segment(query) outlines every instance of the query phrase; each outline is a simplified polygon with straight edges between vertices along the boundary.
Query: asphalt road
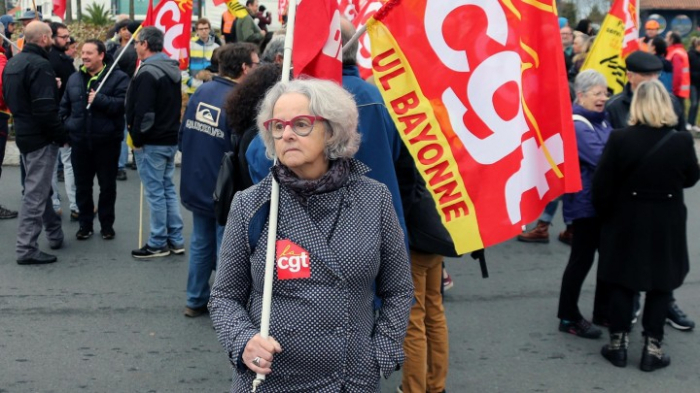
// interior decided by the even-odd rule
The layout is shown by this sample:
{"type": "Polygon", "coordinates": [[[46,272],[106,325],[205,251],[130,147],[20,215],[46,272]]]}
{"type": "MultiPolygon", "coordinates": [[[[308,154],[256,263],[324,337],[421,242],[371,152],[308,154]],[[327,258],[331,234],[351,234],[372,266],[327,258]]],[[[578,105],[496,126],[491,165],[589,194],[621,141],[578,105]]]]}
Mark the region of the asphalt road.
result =
{"type": "MultiPolygon", "coordinates": [[[[150,261],[136,261],[130,255],[130,250],[138,247],[138,220],[139,184],[136,172],[128,170],[129,180],[118,184],[116,240],[104,241],[97,235],[86,241],[74,240],[78,225],[64,220],[67,246],[57,252],[59,263],[43,266],[17,266],[14,251],[17,220],[0,220],[0,392],[227,392],[232,372],[207,317],[188,319],[183,316],[188,256],[174,256],[150,261]]],[[[626,369],[612,367],[598,353],[606,339],[588,340],[557,332],[556,310],[561,276],[568,257],[569,247],[558,242],[534,245],[510,241],[488,250],[487,256],[491,277],[481,280],[478,264],[470,259],[446,261],[456,286],[445,295],[446,310],[450,332],[450,365],[447,392],[696,392],[700,390],[698,333],[684,333],[668,328],[664,347],[673,359],[670,368],[646,374],[637,368],[641,353],[641,338],[639,325],[631,335],[630,363],[626,369]]],[[[700,228],[700,188],[686,193],[689,216],[691,271],[684,286],[675,293],[681,307],[700,322],[700,242],[696,241],[700,228]]],[[[19,168],[5,166],[0,184],[0,203],[16,210],[20,204],[19,168]]],[[[590,277],[585,283],[580,306],[585,315],[591,316],[593,281],[590,277]]],[[[394,392],[401,378],[398,372],[382,384],[382,392],[394,392]]],[[[192,216],[183,209],[188,244],[192,216]]],[[[551,233],[562,231],[561,216],[558,212],[551,233]]],[[[47,241],[42,237],[39,245],[48,252],[47,241]]],[[[64,199],[63,211],[69,210],[64,199]]]]}

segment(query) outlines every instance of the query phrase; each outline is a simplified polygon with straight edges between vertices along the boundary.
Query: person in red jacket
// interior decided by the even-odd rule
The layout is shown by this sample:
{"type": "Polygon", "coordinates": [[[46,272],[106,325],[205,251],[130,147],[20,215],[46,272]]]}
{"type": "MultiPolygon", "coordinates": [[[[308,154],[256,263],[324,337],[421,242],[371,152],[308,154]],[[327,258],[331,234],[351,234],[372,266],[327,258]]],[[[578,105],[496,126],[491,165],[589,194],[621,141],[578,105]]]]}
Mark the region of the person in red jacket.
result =
{"type": "Polygon", "coordinates": [[[683,105],[685,99],[689,98],[690,94],[690,80],[689,61],[688,54],[683,45],[680,35],[675,32],[669,31],[666,35],[666,41],[668,45],[666,59],[670,61],[673,65],[673,80],[672,87],[673,93],[683,105]]]}
{"type": "MultiPolygon", "coordinates": [[[[1,165],[4,159],[6,143],[8,136],[8,122],[10,115],[9,109],[8,109],[2,94],[2,78],[0,78],[0,177],[2,173],[2,167],[1,165]]],[[[10,210],[1,205],[0,206],[0,219],[10,219],[18,217],[18,212],[10,210]]],[[[3,72],[8,60],[5,54],[4,48],[0,46],[0,76],[3,72]]]]}

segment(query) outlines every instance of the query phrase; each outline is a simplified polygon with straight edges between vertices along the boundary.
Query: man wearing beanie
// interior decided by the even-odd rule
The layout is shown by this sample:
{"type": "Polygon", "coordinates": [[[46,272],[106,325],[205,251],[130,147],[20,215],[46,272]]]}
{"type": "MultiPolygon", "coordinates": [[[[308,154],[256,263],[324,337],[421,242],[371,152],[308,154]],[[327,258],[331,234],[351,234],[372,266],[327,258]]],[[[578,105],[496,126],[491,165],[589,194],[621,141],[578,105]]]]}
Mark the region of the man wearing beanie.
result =
{"type": "MultiPolygon", "coordinates": [[[[626,58],[627,76],[628,82],[622,92],[610,98],[606,105],[606,110],[613,128],[625,128],[628,124],[630,106],[633,94],[639,84],[645,81],[659,78],[660,73],[663,68],[663,64],[659,58],[652,54],[640,50],[632,53],[626,58]]],[[[672,96],[672,100],[675,112],[678,117],[679,121],[675,128],[680,131],[685,130],[685,121],[684,112],[680,102],[672,96]]]]}
{"type": "MultiPolygon", "coordinates": [[[[611,124],[614,129],[624,128],[628,126],[630,107],[633,95],[640,83],[654,79],[658,79],[663,67],[661,60],[655,55],[640,50],[632,53],[626,59],[627,74],[628,82],[622,92],[612,97],[606,104],[606,111],[611,124]]],[[[668,309],[667,322],[673,327],[679,330],[686,331],[692,330],[695,324],[677,305],[673,298],[668,309]]],[[[676,97],[670,95],[674,107],[674,111],[678,118],[678,123],[674,128],[679,131],[685,131],[685,124],[684,109],[676,97]]],[[[640,309],[639,300],[639,293],[635,298],[635,315],[632,322],[636,321],[637,315],[640,309]]]]}

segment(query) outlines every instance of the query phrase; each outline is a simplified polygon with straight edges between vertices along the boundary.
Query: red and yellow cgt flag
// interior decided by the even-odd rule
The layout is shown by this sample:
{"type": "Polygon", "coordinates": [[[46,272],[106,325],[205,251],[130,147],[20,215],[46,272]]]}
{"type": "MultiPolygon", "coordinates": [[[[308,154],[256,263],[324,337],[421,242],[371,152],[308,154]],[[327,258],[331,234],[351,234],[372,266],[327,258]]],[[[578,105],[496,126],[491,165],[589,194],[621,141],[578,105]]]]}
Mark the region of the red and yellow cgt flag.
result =
{"type": "Polygon", "coordinates": [[[601,29],[589,51],[581,70],[594,69],[605,75],[610,89],[616,94],[621,92],[627,82],[626,70],[624,60],[629,54],[639,49],[638,36],[639,35],[636,16],[636,0],[615,0],[610,11],[604,20],[601,29]]]}
{"type": "Polygon", "coordinates": [[[520,233],[523,225],[535,220],[548,202],[565,192],[575,192],[581,188],[575,137],[571,117],[571,108],[560,40],[558,22],[552,2],[506,0],[489,2],[429,0],[390,0],[366,25],[371,39],[372,67],[375,79],[398,129],[433,197],[438,211],[460,254],[499,243],[520,233]]]}

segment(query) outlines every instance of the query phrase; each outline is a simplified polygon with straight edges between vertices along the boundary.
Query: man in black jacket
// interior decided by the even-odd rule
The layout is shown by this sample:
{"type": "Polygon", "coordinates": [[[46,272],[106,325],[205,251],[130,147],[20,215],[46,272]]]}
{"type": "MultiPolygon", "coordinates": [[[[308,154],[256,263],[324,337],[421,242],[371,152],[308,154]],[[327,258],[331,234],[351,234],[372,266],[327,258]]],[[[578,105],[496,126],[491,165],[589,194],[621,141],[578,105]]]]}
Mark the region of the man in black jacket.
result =
{"type": "Polygon", "coordinates": [[[119,158],[124,127],[124,104],[128,81],[127,75],[116,68],[106,80],[108,68],[104,61],[106,50],[105,46],[100,40],[90,39],[84,43],[81,53],[83,64],[79,72],[74,73],[69,79],[66,85],[66,92],[61,101],[59,113],[70,136],[72,148],[72,159],[75,176],[76,190],[80,227],[76,235],[78,240],[88,239],[93,233],[94,208],[93,193],[93,180],[96,175],[100,188],[98,207],[98,214],[103,239],[113,239],[115,235],[113,227],[115,215],[117,163],[119,158]],[[90,109],[85,108],[90,104],[90,109]]]}
{"type": "MultiPolygon", "coordinates": [[[[636,51],[629,55],[626,60],[628,82],[625,86],[622,92],[610,98],[606,104],[606,112],[613,128],[617,129],[628,127],[629,112],[633,94],[639,84],[645,81],[653,79],[658,79],[663,68],[663,64],[659,58],[652,54],[641,51],[636,51]]],[[[678,123],[675,128],[680,131],[685,131],[685,121],[684,110],[679,101],[671,94],[674,111],[678,117],[678,123]]]]}
{"type": "Polygon", "coordinates": [[[127,92],[126,111],[127,128],[132,139],[139,174],[144,185],[150,209],[150,237],[142,248],[131,251],[134,258],[150,258],[167,256],[172,252],[176,254],[184,254],[184,239],[182,233],[183,224],[179,206],[179,201],[173,181],[174,167],[174,159],[177,149],[180,120],[181,96],[181,78],[178,62],[162,54],[164,35],[157,27],[147,27],[140,31],[135,41],[135,49],[142,64],[132,80],[127,92]]]}
{"type": "Polygon", "coordinates": [[[9,108],[13,114],[16,134],[16,142],[26,169],[25,189],[20,210],[17,244],[16,248],[18,264],[38,264],[55,262],[57,258],[39,250],[37,242],[43,224],[52,249],[59,249],[63,243],[63,234],[60,217],[53,210],[51,200],[51,180],[56,163],[58,146],[67,145],[67,135],[64,127],[59,118],[57,109],[58,93],[56,78],[48,58],[48,51],[52,44],[50,27],[42,22],[35,21],[28,24],[25,30],[26,43],[22,52],[14,56],[8,63],[3,73],[3,93],[9,108]]]}
{"type": "MultiPolygon", "coordinates": [[[[635,51],[627,57],[626,61],[628,81],[622,92],[612,97],[606,104],[606,112],[613,128],[618,129],[627,127],[632,97],[638,85],[645,81],[657,79],[663,68],[663,63],[657,56],[641,51],[635,51]]],[[[667,322],[677,330],[690,331],[695,327],[695,323],[679,307],[673,298],[668,308],[667,322]]],[[[674,110],[678,118],[678,123],[674,128],[679,131],[686,131],[684,109],[679,101],[672,93],[670,95],[674,110]]],[[[639,293],[635,298],[635,315],[632,319],[635,323],[640,310],[639,299],[639,293]]]]}

